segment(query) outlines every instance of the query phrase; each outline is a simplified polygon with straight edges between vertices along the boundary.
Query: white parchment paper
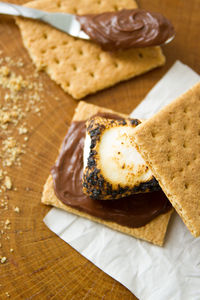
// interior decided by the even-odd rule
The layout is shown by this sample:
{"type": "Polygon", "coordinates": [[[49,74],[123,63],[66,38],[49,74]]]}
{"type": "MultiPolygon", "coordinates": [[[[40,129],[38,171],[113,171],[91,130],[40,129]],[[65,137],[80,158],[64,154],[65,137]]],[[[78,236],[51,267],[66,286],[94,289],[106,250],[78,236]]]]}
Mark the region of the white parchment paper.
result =
{"type": "MultiPolygon", "coordinates": [[[[163,248],[148,243],[117,232],[99,224],[55,208],[52,208],[44,219],[45,224],[55,233],[97,266],[105,272],[123,284],[141,300],[200,300],[200,238],[194,238],[185,226],[180,218],[176,213],[173,215],[168,228],[166,240],[163,248]]],[[[162,79],[158,82],[141,103],[130,115],[137,118],[149,118],[160,109],[200,80],[200,76],[187,66],[177,61],[162,79]]]]}

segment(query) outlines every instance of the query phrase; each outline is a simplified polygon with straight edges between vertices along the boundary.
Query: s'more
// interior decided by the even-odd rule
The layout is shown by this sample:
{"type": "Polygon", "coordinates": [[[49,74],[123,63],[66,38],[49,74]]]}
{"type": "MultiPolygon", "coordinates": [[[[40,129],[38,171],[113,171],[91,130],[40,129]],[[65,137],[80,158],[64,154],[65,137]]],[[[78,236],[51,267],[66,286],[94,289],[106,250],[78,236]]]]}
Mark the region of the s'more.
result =
{"type": "Polygon", "coordinates": [[[155,177],[158,181],[162,189],[192,234],[197,238],[200,234],[200,191],[199,187],[200,179],[200,82],[164,108],[150,119],[141,124],[136,128],[134,137],[136,146],[138,150],[155,177]]]}
{"type": "MultiPolygon", "coordinates": [[[[88,95],[109,87],[114,85],[119,82],[132,78],[160,66],[164,65],[165,59],[160,46],[154,46],[142,48],[132,48],[125,50],[113,52],[104,51],[99,45],[90,41],[78,39],[68,35],[44,23],[22,18],[17,18],[16,20],[21,32],[23,42],[31,58],[38,70],[43,70],[66,92],[71,95],[76,99],[81,99],[88,95]]],[[[38,9],[50,12],[68,13],[77,15],[94,14],[117,11],[124,9],[133,9],[137,8],[137,4],[135,0],[102,0],[98,1],[94,0],[79,0],[75,1],[67,0],[37,0],[26,4],[27,7],[38,9]]]]}
{"type": "Polygon", "coordinates": [[[137,238],[147,241],[159,246],[163,245],[168,223],[173,210],[170,203],[165,195],[162,191],[157,181],[141,156],[134,147],[133,142],[134,131],[141,121],[136,119],[131,119],[126,115],[121,114],[108,109],[83,102],[80,102],[77,107],[69,129],[61,147],[58,157],[44,186],[42,198],[42,203],[60,208],[77,215],[99,223],[112,229],[131,236],[137,238]],[[130,176],[135,180],[131,181],[130,176]]]}

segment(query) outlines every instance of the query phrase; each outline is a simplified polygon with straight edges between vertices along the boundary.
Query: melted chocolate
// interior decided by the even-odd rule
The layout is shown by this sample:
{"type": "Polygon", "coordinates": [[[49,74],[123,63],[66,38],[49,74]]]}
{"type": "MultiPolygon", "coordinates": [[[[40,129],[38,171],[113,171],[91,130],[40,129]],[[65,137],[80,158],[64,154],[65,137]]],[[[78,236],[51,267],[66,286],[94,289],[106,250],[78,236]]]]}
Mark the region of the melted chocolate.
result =
{"type": "Polygon", "coordinates": [[[160,45],[162,44],[175,35],[174,29],[171,23],[165,17],[158,13],[151,13],[142,9],[137,9],[127,10],[126,9],[116,12],[107,12],[99,14],[89,14],[81,16],[76,16],[81,25],[82,30],[95,42],[101,45],[104,50],[114,51],[119,49],[138,48],[160,45]]]}
{"type": "MultiPolygon", "coordinates": [[[[94,200],[83,194],[82,189],[83,157],[83,151],[86,127],[84,121],[80,122],[72,122],[72,123],[64,140],[60,154],[56,163],[52,170],[52,175],[54,184],[54,188],[56,195],[63,203],[76,209],[87,213],[98,218],[111,221],[130,227],[140,227],[146,224],[160,214],[167,212],[172,206],[162,191],[142,194],[137,194],[117,200],[107,200],[109,201],[94,200]]],[[[116,115],[101,114],[101,116],[112,118],[120,118],[116,115]]]]}

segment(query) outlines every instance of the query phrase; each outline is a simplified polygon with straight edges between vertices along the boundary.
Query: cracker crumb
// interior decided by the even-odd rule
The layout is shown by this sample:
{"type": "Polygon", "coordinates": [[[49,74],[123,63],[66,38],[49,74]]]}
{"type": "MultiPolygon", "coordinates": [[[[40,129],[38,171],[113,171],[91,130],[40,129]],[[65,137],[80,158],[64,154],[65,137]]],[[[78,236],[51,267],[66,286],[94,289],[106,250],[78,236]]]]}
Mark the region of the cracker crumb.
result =
{"type": "Polygon", "coordinates": [[[7,219],[4,224],[4,229],[10,229],[10,227],[11,223],[9,219],[7,219]]]}
{"type": "Polygon", "coordinates": [[[14,164],[18,164],[19,166],[19,157],[23,152],[23,151],[18,142],[12,137],[9,137],[2,142],[3,146],[2,149],[2,153],[4,158],[3,162],[3,166],[11,166],[14,164]]]}
{"type": "Polygon", "coordinates": [[[8,190],[12,189],[12,182],[10,177],[8,176],[6,176],[5,179],[4,183],[6,187],[8,190]]]}
{"type": "Polygon", "coordinates": [[[20,135],[28,133],[28,129],[25,127],[20,127],[19,126],[18,131],[20,135]]]}
{"type": "Polygon", "coordinates": [[[1,264],[3,264],[7,261],[7,257],[3,256],[5,257],[1,257],[1,264]]]}
{"type": "Polygon", "coordinates": [[[20,211],[19,207],[15,207],[14,210],[16,213],[19,213],[20,211]]]}
{"type": "Polygon", "coordinates": [[[40,108],[36,107],[35,110],[36,113],[40,112],[40,108]]]}
{"type": "Polygon", "coordinates": [[[11,253],[15,251],[14,250],[13,248],[10,248],[10,251],[11,253]]]}
{"type": "MultiPolygon", "coordinates": [[[[6,66],[2,66],[0,69],[0,84],[4,87],[2,88],[7,88],[12,90],[14,92],[18,92],[28,86],[27,81],[24,80],[21,75],[17,76],[14,72],[11,72],[11,69],[6,66]]],[[[8,62],[10,61],[5,59],[6,62],[8,62]]]]}
{"type": "Polygon", "coordinates": [[[9,219],[8,218],[5,222],[5,225],[10,225],[10,223],[11,223],[9,219]]]}
{"type": "MultiPolygon", "coordinates": [[[[0,76],[1,98],[2,100],[0,106],[0,129],[1,133],[0,146],[0,211],[8,210],[10,204],[12,210],[16,213],[20,213],[20,210],[18,206],[14,207],[9,199],[10,190],[14,193],[18,190],[13,184],[15,181],[11,174],[11,167],[15,166],[17,168],[21,166],[21,157],[27,151],[27,142],[29,139],[29,132],[33,130],[33,127],[30,122],[30,115],[37,119],[44,108],[42,105],[43,101],[43,84],[38,80],[39,76],[38,72],[32,70],[30,75],[24,75],[24,71],[23,68],[25,63],[21,57],[17,59],[13,57],[7,56],[0,49],[0,76]]],[[[0,240],[9,240],[10,238],[7,233],[11,228],[11,221],[8,219],[0,219],[0,240]]],[[[4,258],[0,256],[0,263],[5,263],[7,259],[5,254],[4,258]]],[[[10,252],[14,251],[11,247],[10,252]]],[[[18,233],[22,234],[22,230],[18,233]]],[[[0,242],[0,249],[2,246],[0,242]]],[[[7,296],[10,297],[9,292],[7,296]]]]}
{"type": "Polygon", "coordinates": [[[10,75],[10,71],[8,67],[7,66],[3,66],[2,68],[1,66],[0,73],[1,75],[5,77],[8,77],[10,75]]]}

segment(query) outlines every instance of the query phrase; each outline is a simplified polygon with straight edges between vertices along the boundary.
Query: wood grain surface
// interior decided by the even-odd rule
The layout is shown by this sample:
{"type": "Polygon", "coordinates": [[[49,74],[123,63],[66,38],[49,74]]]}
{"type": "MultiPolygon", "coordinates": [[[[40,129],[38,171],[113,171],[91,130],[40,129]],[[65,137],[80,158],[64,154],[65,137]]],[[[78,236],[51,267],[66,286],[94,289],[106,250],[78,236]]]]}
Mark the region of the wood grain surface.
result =
{"type": "MultiPolygon", "coordinates": [[[[20,142],[23,136],[28,138],[25,143],[25,153],[20,156],[22,166],[13,166],[6,168],[13,185],[11,190],[7,190],[0,195],[1,200],[0,213],[0,257],[6,257],[6,261],[0,264],[0,299],[97,299],[128,300],[137,299],[126,288],[102,272],[49,230],[42,221],[50,208],[40,204],[40,200],[44,182],[57,155],[58,148],[66,132],[76,106],[77,102],[59,88],[55,83],[50,80],[46,74],[41,72],[38,77],[33,77],[36,84],[42,86],[40,93],[41,103],[32,104],[30,111],[27,110],[17,128],[13,129],[12,124],[8,124],[8,134],[12,134],[12,138],[20,142]],[[28,129],[28,133],[24,135],[19,135],[18,127],[23,125],[28,129]],[[18,206],[19,212],[15,211],[18,206]]],[[[139,3],[140,7],[162,13],[172,21],[177,33],[175,40],[163,48],[167,61],[164,67],[157,69],[135,79],[125,82],[86,98],[88,102],[113,109],[125,113],[130,113],[153,86],[165,73],[177,59],[187,64],[196,71],[200,72],[200,42],[199,38],[200,18],[200,0],[188,0],[141,0],[139,3]]],[[[31,82],[35,69],[27,53],[22,44],[19,31],[13,19],[2,15],[0,21],[0,42],[1,58],[5,59],[1,65],[5,65],[9,57],[15,62],[22,58],[23,64],[14,64],[9,68],[16,74],[20,74],[31,82]]],[[[0,84],[1,108],[5,105],[5,97],[9,90],[0,84]]],[[[7,138],[1,129],[0,141],[3,152],[3,140],[7,138]]],[[[24,98],[23,102],[17,103],[22,109],[28,104],[24,98]]],[[[26,1],[11,1],[21,4],[26,1]]]]}

